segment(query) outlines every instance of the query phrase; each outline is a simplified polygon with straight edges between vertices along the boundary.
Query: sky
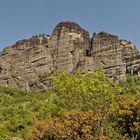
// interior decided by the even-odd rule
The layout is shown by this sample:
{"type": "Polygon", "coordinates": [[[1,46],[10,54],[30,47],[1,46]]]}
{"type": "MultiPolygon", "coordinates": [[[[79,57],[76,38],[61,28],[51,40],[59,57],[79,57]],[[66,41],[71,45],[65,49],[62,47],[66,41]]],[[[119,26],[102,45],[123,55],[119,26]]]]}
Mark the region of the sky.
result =
{"type": "Polygon", "coordinates": [[[119,36],[119,38],[129,40],[134,43],[140,52],[140,0],[0,0],[0,52],[4,48],[13,44],[17,41],[23,39],[29,38],[34,35],[41,34],[39,33],[51,34],[54,28],[59,22],[64,21],[73,21],[79,24],[79,25],[90,33],[90,37],[95,32],[99,32],[104,31],[109,33],[115,35],[119,36]]]}

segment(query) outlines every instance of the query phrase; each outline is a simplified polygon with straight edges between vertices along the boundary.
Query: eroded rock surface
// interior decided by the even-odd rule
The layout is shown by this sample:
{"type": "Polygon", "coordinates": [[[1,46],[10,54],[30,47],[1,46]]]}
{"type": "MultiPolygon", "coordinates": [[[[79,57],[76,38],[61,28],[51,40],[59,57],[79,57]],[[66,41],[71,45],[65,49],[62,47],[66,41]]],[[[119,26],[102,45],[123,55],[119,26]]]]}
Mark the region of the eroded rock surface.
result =
{"type": "Polygon", "coordinates": [[[140,56],[135,46],[129,41],[124,40],[120,40],[117,36],[112,35],[105,32],[95,33],[93,34],[92,38],[89,37],[89,33],[83,29],[77,24],[73,22],[67,21],[69,22],[61,22],[55,27],[51,36],[45,35],[34,36],[29,39],[18,41],[15,45],[5,48],[3,52],[1,52],[0,57],[0,86],[17,87],[28,91],[33,90],[40,91],[47,90],[51,85],[50,80],[49,82],[48,74],[56,73],[60,71],[64,71],[73,72],[78,69],[90,71],[102,67],[105,71],[108,77],[115,80],[124,81],[126,77],[126,71],[132,74],[136,74],[139,72],[140,64],[140,56]]]}

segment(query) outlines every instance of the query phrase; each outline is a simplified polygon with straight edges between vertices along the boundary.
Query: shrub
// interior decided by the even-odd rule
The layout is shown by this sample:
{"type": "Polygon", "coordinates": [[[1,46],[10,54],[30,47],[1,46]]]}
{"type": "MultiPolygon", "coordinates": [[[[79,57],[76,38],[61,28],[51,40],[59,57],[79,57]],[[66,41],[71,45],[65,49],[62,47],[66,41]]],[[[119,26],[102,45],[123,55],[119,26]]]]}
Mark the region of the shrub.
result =
{"type": "Polygon", "coordinates": [[[79,110],[72,110],[70,111],[65,113],[64,116],[59,118],[57,117],[52,118],[45,122],[43,121],[36,122],[33,128],[32,135],[32,139],[35,140],[46,140],[44,139],[53,140],[84,140],[82,139],[89,140],[93,140],[96,136],[96,132],[98,128],[98,119],[94,117],[91,113],[78,111],[79,110]]]}

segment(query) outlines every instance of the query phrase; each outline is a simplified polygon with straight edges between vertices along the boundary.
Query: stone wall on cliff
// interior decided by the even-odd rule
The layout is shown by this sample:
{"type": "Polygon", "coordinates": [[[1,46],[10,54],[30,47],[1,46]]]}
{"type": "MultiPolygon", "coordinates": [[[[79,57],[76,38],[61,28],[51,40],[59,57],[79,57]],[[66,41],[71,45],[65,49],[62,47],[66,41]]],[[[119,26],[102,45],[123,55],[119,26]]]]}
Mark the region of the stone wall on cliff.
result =
{"type": "Polygon", "coordinates": [[[102,67],[105,71],[106,75],[110,78],[120,81],[124,81],[126,77],[126,73],[127,71],[132,74],[138,70],[140,66],[140,56],[135,46],[129,41],[124,40],[120,40],[118,37],[105,32],[95,33],[93,34],[92,38],[89,37],[89,33],[82,28],[77,24],[73,22],[68,21],[59,23],[54,29],[51,36],[46,35],[42,34],[37,36],[33,36],[32,38],[19,41],[14,45],[6,48],[4,50],[0,55],[0,86],[17,87],[28,91],[32,90],[41,91],[46,90],[51,87],[51,83],[48,77],[49,74],[54,74],[61,71],[66,71],[72,73],[78,69],[83,70],[90,72],[98,68],[102,67]]]}

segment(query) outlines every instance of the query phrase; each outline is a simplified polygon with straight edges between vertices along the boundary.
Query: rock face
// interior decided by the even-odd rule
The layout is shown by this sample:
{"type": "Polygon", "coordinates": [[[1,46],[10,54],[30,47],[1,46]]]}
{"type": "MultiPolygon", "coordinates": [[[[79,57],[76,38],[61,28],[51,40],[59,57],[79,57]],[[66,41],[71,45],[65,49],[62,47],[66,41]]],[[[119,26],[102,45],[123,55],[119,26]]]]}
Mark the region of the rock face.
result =
{"type": "MultiPolygon", "coordinates": [[[[106,73],[108,77],[112,79],[116,79],[120,81],[125,80],[126,67],[125,64],[122,59],[121,51],[122,51],[120,47],[120,42],[117,36],[111,35],[105,32],[101,32],[98,34],[94,33],[92,39],[91,55],[96,59],[98,60],[97,65],[100,61],[100,65],[98,67],[102,66],[105,70],[106,73]]],[[[96,60],[95,63],[96,65],[96,60]]]]}
{"type": "Polygon", "coordinates": [[[109,78],[114,79],[121,81],[124,81],[126,77],[126,72],[133,74],[138,74],[140,70],[140,56],[135,46],[130,42],[125,40],[121,40],[116,36],[109,34],[105,32],[101,32],[98,34],[94,33],[91,39],[89,36],[89,33],[83,29],[77,24],[73,22],[61,22],[55,27],[51,36],[45,35],[34,36],[29,39],[18,41],[15,45],[5,48],[3,52],[1,52],[0,57],[0,86],[17,87],[28,91],[33,90],[40,91],[47,90],[51,85],[48,78],[48,74],[52,73],[56,73],[60,71],[64,71],[73,72],[78,69],[90,71],[102,67],[109,78]]]}

